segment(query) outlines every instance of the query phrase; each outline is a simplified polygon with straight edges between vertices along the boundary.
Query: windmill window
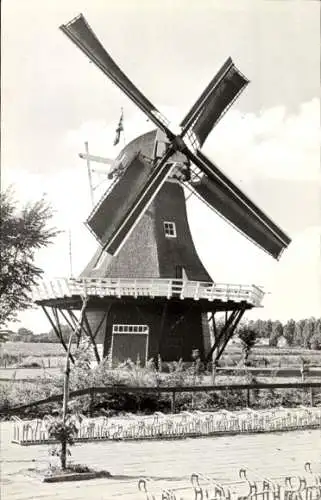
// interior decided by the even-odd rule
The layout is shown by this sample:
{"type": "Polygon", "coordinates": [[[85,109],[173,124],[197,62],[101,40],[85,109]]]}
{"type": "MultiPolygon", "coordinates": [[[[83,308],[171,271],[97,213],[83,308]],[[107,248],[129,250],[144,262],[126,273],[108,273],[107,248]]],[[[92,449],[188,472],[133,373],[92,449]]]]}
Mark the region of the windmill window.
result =
{"type": "Polygon", "coordinates": [[[149,329],[147,325],[128,325],[114,324],[113,327],[113,334],[145,334],[145,335],[149,333],[149,329]]]}
{"type": "Polygon", "coordinates": [[[164,228],[165,236],[168,238],[176,238],[176,226],[174,222],[166,222],[168,221],[164,222],[164,228]]]}

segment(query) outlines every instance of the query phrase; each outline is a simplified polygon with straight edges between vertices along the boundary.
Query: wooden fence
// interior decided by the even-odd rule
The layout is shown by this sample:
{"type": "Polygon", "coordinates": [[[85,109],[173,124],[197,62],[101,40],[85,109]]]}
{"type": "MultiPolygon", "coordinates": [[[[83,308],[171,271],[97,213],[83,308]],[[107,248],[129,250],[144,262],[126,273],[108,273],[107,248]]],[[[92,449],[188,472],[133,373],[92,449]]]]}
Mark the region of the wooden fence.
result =
{"type": "MultiPolygon", "coordinates": [[[[169,393],[171,396],[171,412],[175,414],[176,408],[176,395],[182,393],[197,393],[227,391],[243,391],[245,395],[245,400],[247,408],[251,406],[252,396],[253,392],[258,390],[289,389],[297,389],[309,391],[310,406],[314,406],[315,393],[315,389],[321,389],[321,381],[319,382],[300,382],[278,383],[233,384],[221,385],[175,386],[162,386],[154,387],[117,385],[101,387],[90,387],[70,392],[69,397],[70,400],[77,397],[90,395],[90,408],[94,408],[95,399],[95,395],[102,394],[148,394],[159,395],[162,393],[169,393]]],[[[62,401],[64,394],[58,394],[20,406],[2,409],[0,413],[9,415],[14,414],[22,410],[50,403],[62,401]]]]}

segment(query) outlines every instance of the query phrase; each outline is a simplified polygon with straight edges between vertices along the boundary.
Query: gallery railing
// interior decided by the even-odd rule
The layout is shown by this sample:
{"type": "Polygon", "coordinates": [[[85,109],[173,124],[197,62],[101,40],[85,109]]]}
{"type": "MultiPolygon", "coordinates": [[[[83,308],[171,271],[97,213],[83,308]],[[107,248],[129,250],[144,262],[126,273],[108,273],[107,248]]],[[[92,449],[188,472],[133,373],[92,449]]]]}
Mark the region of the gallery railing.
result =
{"type": "Polygon", "coordinates": [[[123,278],[117,279],[79,278],[59,278],[51,280],[43,280],[33,291],[33,302],[39,302],[50,299],[77,296],[82,295],[102,297],[148,297],[152,298],[159,297],[164,297],[168,299],[175,297],[181,299],[190,298],[194,300],[198,300],[202,299],[211,301],[215,300],[239,302],[246,302],[254,306],[259,307],[264,297],[264,293],[261,289],[254,285],[244,285],[195,281],[153,278],[147,279],[127,279],[123,278]]]}

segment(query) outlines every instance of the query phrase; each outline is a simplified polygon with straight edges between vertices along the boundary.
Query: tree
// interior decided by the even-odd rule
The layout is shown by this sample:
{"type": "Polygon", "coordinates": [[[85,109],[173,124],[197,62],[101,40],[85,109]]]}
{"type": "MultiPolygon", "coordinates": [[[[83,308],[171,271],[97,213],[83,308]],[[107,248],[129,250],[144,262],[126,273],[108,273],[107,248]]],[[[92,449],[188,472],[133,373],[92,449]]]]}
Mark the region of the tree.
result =
{"type": "Polygon", "coordinates": [[[284,326],[283,331],[283,335],[285,338],[289,346],[291,346],[292,345],[294,340],[295,326],[295,321],[292,319],[291,319],[287,321],[287,322],[284,326]]]}
{"type": "Polygon", "coordinates": [[[8,341],[11,333],[14,333],[7,330],[0,330],[0,343],[4,343],[8,341]]]}
{"type": "Polygon", "coordinates": [[[16,338],[18,339],[18,337],[20,341],[27,342],[33,342],[34,338],[34,335],[32,331],[24,327],[22,327],[18,329],[16,338]]]}
{"type": "MultiPolygon", "coordinates": [[[[72,335],[73,331],[71,327],[68,325],[61,324],[60,329],[64,342],[67,343],[69,342],[70,335],[72,335]]],[[[57,342],[61,340],[57,337],[57,335],[53,329],[51,329],[47,335],[48,342],[57,342]]],[[[76,338],[74,337],[72,342],[76,342],[76,338]]]]}
{"type": "Polygon", "coordinates": [[[315,320],[313,334],[310,339],[310,348],[312,349],[321,350],[321,320],[320,318],[315,320]]]}
{"type": "Polygon", "coordinates": [[[57,419],[50,423],[48,430],[49,436],[57,439],[60,443],[60,451],[57,453],[60,457],[61,467],[62,471],[66,469],[67,461],[67,446],[74,444],[74,438],[77,433],[77,429],[75,425],[74,420],[71,415],[68,415],[69,389],[70,373],[71,348],[72,344],[73,335],[77,336],[80,332],[85,310],[88,300],[86,296],[82,298],[82,306],[79,319],[74,331],[70,335],[67,350],[65,365],[62,412],[62,417],[57,419]]]}
{"type": "Polygon", "coordinates": [[[310,345],[311,349],[314,349],[321,350],[321,320],[319,317],[315,322],[314,324],[314,328],[312,337],[310,339],[310,345]]]}
{"type": "Polygon", "coordinates": [[[300,322],[296,321],[295,325],[293,341],[293,344],[297,346],[301,346],[303,344],[302,333],[302,328],[300,322]]]}
{"type": "Polygon", "coordinates": [[[255,344],[257,340],[258,335],[257,335],[256,331],[245,326],[239,330],[239,331],[238,335],[242,343],[243,357],[243,362],[245,366],[248,364],[248,359],[251,351],[255,344]]]}
{"type": "Polygon", "coordinates": [[[264,338],[265,334],[264,327],[265,329],[265,321],[260,319],[256,319],[258,320],[253,320],[249,321],[248,326],[248,327],[256,332],[258,338],[264,338]]]}
{"type": "Polygon", "coordinates": [[[272,322],[272,330],[269,342],[270,347],[271,346],[277,346],[278,340],[283,334],[283,328],[282,323],[278,320],[272,322]]]}
{"type": "Polygon", "coordinates": [[[0,230],[1,234],[0,247],[1,260],[0,275],[0,326],[6,325],[10,321],[15,321],[18,312],[31,307],[31,288],[36,285],[43,271],[34,264],[36,251],[47,246],[59,232],[55,228],[47,226],[53,214],[51,207],[43,198],[33,203],[28,203],[19,209],[11,188],[0,194],[0,230]]]}
{"type": "Polygon", "coordinates": [[[303,346],[304,348],[308,348],[310,344],[310,339],[313,335],[314,331],[314,319],[312,318],[308,318],[310,319],[306,319],[303,325],[302,332],[303,346]]]}

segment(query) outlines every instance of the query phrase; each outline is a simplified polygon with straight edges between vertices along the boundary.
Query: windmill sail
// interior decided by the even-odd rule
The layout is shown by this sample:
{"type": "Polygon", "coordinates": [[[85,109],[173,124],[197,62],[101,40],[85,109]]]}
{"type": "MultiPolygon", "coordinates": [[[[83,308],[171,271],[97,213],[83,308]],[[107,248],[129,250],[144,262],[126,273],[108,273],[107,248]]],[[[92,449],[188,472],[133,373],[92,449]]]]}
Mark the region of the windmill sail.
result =
{"type": "Polygon", "coordinates": [[[283,250],[287,247],[291,240],[262,210],[258,207],[227,177],[202,153],[198,151],[197,155],[192,155],[191,160],[206,174],[197,181],[191,184],[193,188],[204,200],[209,205],[255,243],[275,258],[279,258],[283,250]]]}
{"type": "Polygon", "coordinates": [[[235,66],[231,58],[228,58],[227,60],[209,84],[186,116],[180,124],[183,129],[183,136],[191,128],[196,136],[200,147],[202,146],[210,132],[224,114],[249,82],[249,81],[235,66]]]}
{"type": "Polygon", "coordinates": [[[183,163],[193,162],[203,173],[197,182],[191,181],[192,187],[204,201],[217,211],[245,235],[274,257],[278,258],[290,242],[288,236],[266,215],[206,157],[198,150],[214,126],[249,82],[236,67],[229,57],[209,84],[181,123],[182,130],[180,135],[176,136],[168,129],[168,122],[153,105],[134,85],[116,64],[101,44],[82,15],[60,28],[150,119],[164,134],[163,139],[158,132],[155,145],[153,166],[141,156],[132,158],[125,173],[112,192],[107,194],[86,222],[100,242],[104,250],[115,255],[170,174],[173,164],[169,160],[174,154],[183,159],[183,163]],[[191,151],[185,142],[185,135],[193,145],[191,151]]]}
{"type": "Polygon", "coordinates": [[[80,48],[89,58],[93,62],[146,114],[152,122],[153,122],[168,135],[173,135],[168,128],[169,123],[155,107],[138,89],[118,66],[104,48],[94,33],[82,14],[81,14],[65,25],[61,25],[60,28],[71,40],[74,44],[80,48]]]}
{"type": "Polygon", "coordinates": [[[121,182],[116,183],[110,192],[106,192],[89,216],[86,222],[88,227],[102,246],[104,246],[108,240],[126,212],[128,207],[133,203],[140,189],[141,185],[146,182],[150,173],[150,165],[141,161],[137,154],[129,164],[121,178],[121,182]]]}
{"type": "Polygon", "coordinates": [[[135,156],[129,164],[120,180],[114,187],[111,192],[107,192],[87,220],[87,225],[98,240],[102,246],[104,251],[112,255],[117,253],[146,210],[173,169],[173,165],[166,162],[172,153],[170,149],[157,165],[158,168],[151,169],[151,164],[140,155],[135,156]]]}

